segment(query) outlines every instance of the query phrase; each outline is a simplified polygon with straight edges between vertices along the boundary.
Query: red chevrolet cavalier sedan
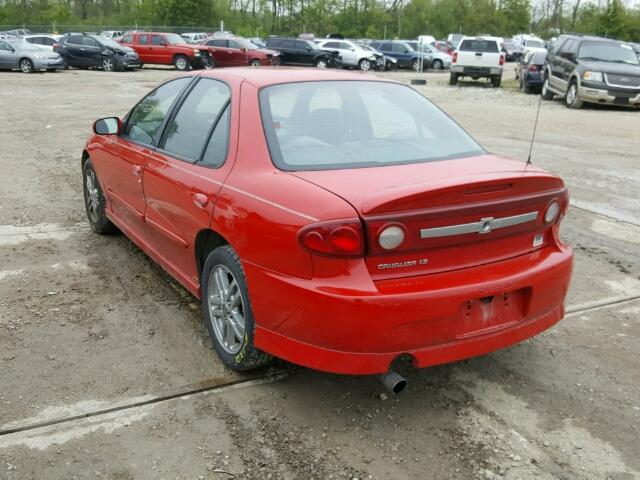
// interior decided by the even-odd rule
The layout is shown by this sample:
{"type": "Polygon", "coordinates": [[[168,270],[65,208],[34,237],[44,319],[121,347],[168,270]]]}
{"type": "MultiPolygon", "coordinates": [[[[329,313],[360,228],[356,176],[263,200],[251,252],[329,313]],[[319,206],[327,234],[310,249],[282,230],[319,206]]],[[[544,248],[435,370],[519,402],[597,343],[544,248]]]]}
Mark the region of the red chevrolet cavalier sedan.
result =
{"type": "Polygon", "coordinates": [[[406,85],[356,73],[323,70],[238,68],[189,74],[164,82],[144,98],[123,118],[99,119],[81,157],[87,218],[97,234],[119,229],[202,301],[202,312],[217,353],[228,367],[241,371],[263,365],[273,356],[319,370],[355,374],[385,373],[398,356],[410,356],[417,368],[478,356],[519,342],[548,328],[560,320],[572,270],[572,250],[559,238],[559,226],[568,205],[567,189],[560,178],[519,161],[488,154],[457,124],[420,94],[406,85]]]}

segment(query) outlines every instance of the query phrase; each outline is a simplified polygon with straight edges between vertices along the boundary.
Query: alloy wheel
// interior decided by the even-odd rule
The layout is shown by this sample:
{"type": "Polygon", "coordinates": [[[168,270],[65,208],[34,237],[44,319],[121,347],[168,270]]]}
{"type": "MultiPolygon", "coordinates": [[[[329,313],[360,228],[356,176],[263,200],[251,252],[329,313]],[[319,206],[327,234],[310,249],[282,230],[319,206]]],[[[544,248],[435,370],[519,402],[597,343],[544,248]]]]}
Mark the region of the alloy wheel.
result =
{"type": "Polygon", "coordinates": [[[245,335],[244,303],[239,285],[231,271],[226,266],[219,264],[212,270],[209,278],[207,292],[207,303],[214,332],[219,344],[227,353],[234,355],[238,353],[242,347],[245,335]]]}
{"type": "Polygon", "coordinates": [[[325,60],[318,60],[316,64],[316,67],[319,68],[327,68],[327,64],[325,60]]]}
{"type": "Polygon", "coordinates": [[[365,71],[369,71],[371,68],[371,63],[368,59],[364,59],[360,61],[360,70],[365,71]]]}
{"type": "Polygon", "coordinates": [[[100,196],[97,184],[95,173],[90,167],[86,172],[85,177],[85,201],[87,205],[87,209],[92,223],[96,223],[99,221],[100,213],[100,196]]]}
{"type": "Polygon", "coordinates": [[[104,71],[106,71],[110,72],[114,70],[114,64],[113,59],[107,57],[102,60],[102,67],[104,71]]]}
{"type": "Polygon", "coordinates": [[[188,65],[187,62],[187,60],[183,58],[178,58],[176,61],[176,68],[179,70],[186,70],[188,65]]]}
{"type": "Polygon", "coordinates": [[[23,59],[20,63],[20,68],[23,73],[31,73],[33,70],[33,65],[30,59],[23,59]]]}

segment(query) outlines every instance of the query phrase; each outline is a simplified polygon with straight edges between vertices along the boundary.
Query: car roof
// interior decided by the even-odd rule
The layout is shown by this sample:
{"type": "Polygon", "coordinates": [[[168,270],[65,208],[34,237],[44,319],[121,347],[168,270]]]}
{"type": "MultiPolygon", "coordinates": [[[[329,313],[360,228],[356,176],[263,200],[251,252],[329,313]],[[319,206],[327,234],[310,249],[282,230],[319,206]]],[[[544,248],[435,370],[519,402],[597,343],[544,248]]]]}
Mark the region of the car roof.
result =
{"type": "Polygon", "coordinates": [[[301,68],[265,67],[258,68],[250,67],[239,67],[231,69],[215,69],[202,71],[192,74],[193,76],[198,75],[205,77],[224,79],[235,79],[241,81],[245,81],[259,88],[277,84],[303,82],[320,81],[372,81],[392,83],[401,83],[395,81],[364,74],[342,70],[301,68]]]}

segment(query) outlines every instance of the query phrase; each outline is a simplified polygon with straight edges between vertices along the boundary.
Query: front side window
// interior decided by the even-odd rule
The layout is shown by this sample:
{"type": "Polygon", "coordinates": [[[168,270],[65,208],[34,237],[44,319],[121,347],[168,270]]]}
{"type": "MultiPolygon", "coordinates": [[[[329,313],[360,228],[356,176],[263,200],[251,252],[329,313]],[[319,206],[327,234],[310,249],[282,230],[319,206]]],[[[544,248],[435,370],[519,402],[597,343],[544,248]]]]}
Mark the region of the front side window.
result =
{"type": "Polygon", "coordinates": [[[165,34],[165,39],[169,45],[182,45],[186,44],[186,41],[180,36],[176,34],[165,34]]]}
{"type": "Polygon", "coordinates": [[[484,150],[460,127],[424,97],[407,86],[382,82],[356,81],[325,81],[276,85],[263,89],[260,94],[261,115],[271,155],[276,166],[284,170],[325,170],[426,162],[484,154],[484,150]]]}
{"type": "Polygon", "coordinates": [[[162,37],[158,35],[153,35],[151,38],[151,44],[157,46],[162,46],[164,42],[162,37]]]}
{"type": "Polygon", "coordinates": [[[233,40],[229,40],[229,48],[234,49],[240,49],[244,46],[237,41],[233,40]]]}
{"type": "Polygon", "coordinates": [[[216,123],[230,99],[230,91],[226,84],[216,80],[202,78],[195,86],[188,95],[177,114],[167,129],[163,149],[168,152],[191,161],[199,160],[212,128],[216,123]]]}
{"type": "Polygon", "coordinates": [[[132,140],[148,145],[153,145],[162,124],[173,103],[191,79],[184,77],[169,82],[160,86],[146,97],[132,110],[126,123],[124,135],[132,140]]]}
{"type": "Polygon", "coordinates": [[[0,50],[10,51],[12,50],[10,46],[6,42],[0,41],[0,50]]]}
{"type": "Polygon", "coordinates": [[[98,44],[93,38],[85,36],[82,40],[82,44],[83,46],[94,47],[98,47],[98,44]]]}

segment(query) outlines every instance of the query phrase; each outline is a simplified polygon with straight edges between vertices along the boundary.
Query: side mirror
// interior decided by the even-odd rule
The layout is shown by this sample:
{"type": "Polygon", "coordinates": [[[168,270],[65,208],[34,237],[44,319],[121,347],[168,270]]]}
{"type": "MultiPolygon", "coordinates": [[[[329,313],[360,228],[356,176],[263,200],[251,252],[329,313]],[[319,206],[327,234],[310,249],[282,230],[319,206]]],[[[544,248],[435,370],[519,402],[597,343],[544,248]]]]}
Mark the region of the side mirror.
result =
{"type": "Polygon", "coordinates": [[[97,120],[94,124],[93,129],[94,133],[98,135],[117,135],[120,133],[122,126],[121,120],[117,117],[108,117],[97,120]]]}

